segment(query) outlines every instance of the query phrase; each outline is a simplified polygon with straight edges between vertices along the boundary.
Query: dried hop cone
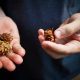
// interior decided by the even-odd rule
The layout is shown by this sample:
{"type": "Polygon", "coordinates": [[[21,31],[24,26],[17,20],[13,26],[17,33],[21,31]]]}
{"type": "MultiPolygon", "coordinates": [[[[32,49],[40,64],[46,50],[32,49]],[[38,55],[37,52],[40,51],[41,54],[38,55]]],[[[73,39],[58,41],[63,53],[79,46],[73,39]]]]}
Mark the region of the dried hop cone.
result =
{"type": "Polygon", "coordinates": [[[9,43],[10,42],[1,41],[0,39],[0,56],[8,54],[10,52],[11,52],[12,49],[9,43]]]}
{"type": "Polygon", "coordinates": [[[10,44],[10,43],[13,39],[11,35],[6,33],[2,33],[4,34],[0,34],[0,56],[6,55],[11,52],[12,48],[10,44]]]}
{"type": "Polygon", "coordinates": [[[54,42],[55,41],[54,32],[53,28],[49,28],[51,29],[46,29],[44,32],[45,41],[46,40],[54,42]]]}
{"type": "Polygon", "coordinates": [[[13,39],[13,38],[10,34],[6,33],[2,33],[4,34],[0,34],[0,40],[5,41],[10,43],[13,39]]]}

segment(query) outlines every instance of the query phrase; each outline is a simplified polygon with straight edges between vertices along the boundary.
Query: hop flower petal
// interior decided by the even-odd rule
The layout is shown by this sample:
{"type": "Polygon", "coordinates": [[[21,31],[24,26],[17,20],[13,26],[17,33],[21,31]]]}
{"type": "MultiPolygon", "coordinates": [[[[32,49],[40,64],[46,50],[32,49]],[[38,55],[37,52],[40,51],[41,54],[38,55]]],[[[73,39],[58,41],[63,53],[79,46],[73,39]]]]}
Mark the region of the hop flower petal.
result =
{"type": "Polygon", "coordinates": [[[44,31],[44,35],[46,41],[47,40],[54,42],[55,41],[54,32],[53,28],[49,28],[51,29],[47,29],[44,31]]]}

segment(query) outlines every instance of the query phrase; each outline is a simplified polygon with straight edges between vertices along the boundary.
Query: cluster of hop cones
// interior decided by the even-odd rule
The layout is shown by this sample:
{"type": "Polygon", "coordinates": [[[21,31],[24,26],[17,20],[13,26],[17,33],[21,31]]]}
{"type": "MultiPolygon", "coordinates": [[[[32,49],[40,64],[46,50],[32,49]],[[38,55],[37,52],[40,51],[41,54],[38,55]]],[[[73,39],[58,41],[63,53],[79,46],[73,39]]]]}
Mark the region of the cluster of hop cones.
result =
{"type": "Polygon", "coordinates": [[[7,55],[10,51],[11,53],[12,48],[10,44],[13,39],[13,38],[10,34],[6,33],[2,33],[4,34],[0,34],[0,56],[7,55]]]}
{"type": "Polygon", "coordinates": [[[55,41],[54,32],[53,28],[48,28],[50,29],[46,29],[44,32],[44,36],[46,41],[47,40],[53,42],[55,41]]]}

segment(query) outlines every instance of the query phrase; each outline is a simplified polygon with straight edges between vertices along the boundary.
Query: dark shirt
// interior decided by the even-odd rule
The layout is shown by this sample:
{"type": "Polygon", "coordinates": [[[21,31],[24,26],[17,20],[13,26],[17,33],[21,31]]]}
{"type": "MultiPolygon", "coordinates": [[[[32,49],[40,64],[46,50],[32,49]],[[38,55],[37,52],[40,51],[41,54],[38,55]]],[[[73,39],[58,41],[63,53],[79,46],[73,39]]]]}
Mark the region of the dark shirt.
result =
{"type": "Polygon", "coordinates": [[[80,54],[70,56],[56,60],[52,58],[48,55],[45,52],[41,47],[37,37],[38,37],[38,32],[37,34],[38,29],[42,28],[45,29],[52,27],[55,29],[59,27],[59,26],[62,22],[64,20],[70,16],[74,13],[78,11],[79,13],[79,9],[77,6],[75,9],[74,2],[76,0],[71,0],[69,4],[73,4],[72,5],[68,5],[68,0],[2,0],[2,2],[1,6],[4,11],[6,14],[6,15],[10,17],[14,20],[18,27],[20,33],[21,39],[21,43],[23,47],[24,47],[26,51],[26,55],[25,55],[23,64],[22,64],[18,66],[17,64],[17,68],[14,72],[10,72],[3,70],[5,69],[0,70],[0,80],[71,80],[72,77],[79,73],[80,73],[80,54]]]}

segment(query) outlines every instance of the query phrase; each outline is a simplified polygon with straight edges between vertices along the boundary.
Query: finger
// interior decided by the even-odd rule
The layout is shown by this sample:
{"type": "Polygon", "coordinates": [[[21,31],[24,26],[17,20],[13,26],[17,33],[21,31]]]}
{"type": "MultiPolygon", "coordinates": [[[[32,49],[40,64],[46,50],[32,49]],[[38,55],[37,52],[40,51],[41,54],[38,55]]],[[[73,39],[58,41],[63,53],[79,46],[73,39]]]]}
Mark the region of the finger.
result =
{"type": "Polygon", "coordinates": [[[80,30],[79,33],[77,33],[71,36],[72,38],[73,39],[79,41],[80,41],[80,30]]]}
{"type": "Polygon", "coordinates": [[[21,55],[19,56],[24,56],[25,55],[25,51],[23,47],[21,47],[21,45],[17,43],[14,43],[12,47],[14,53],[21,55]]]}
{"type": "Polygon", "coordinates": [[[38,32],[39,35],[43,35],[44,37],[44,30],[43,29],[39,29],[38,32]]]}
{"type": "Polygon", "coordinates": [[[67,50],[68,50],[67,53],[79,53],[80,51],[80,42],[76,40],[72,40],[74,41],[71,41],[65,45],[67,50]]]}
{"type": "Polygon", "coordinates": [[[61,27],[61,26],[57,29],[56,29],[54,33],[57,38],[64,38],[70,36],[80,30],[80,20],[78,19],[76,19],[76,20],[68,24],[64,25],[64,27],[61,27]]]}
{"type": "Polygon", "coordinates": [[[39,35],[38,38],[41,44],[45,39],[43,35],[39,35]]]}
{"type": "Polygon", "coordinates": [[[19,55],[12,52],[12,53],[7,54],[7,57],[11,60],[17,64],[21,64],[23,61],[22,57],[19,55]]]}
{"type": "Polygon", "coordinates": [[[38,32],[39,35],[38,38],[41,44],[45,39],[44,36],[44,30],[43,29],[39,29],[38,32]]]}
{"type": "Polygon", "coordinates": [[[62,54],[67,53],[67,51],[66,46],[62,45],[63,44],[59,44],[52,42],[48,41],[44,41],[42,44],[42,47],[52,52],[56,52],[56,53],[64,55],[62,54]]]}
{"type": "Polygon", "coordinates": [[[14,71],[16,67],[15,66],[13,62],[5,56],[1,57],[0,56],[0,60],[2,63],[4,68],[8,70],[9,71],[14,71]]]}
{"type": "Polygon", "coordinates": [[[53,52],[45,48],[43,48],[47,54],[51,56],[51,57],[55,59],[59,59],[67,56],[68,55],[63,55],[59,54],[54,51],[53,52]]]}
{"type": "Polygon", "coordinates": [[[55,43],[60,44],[64,44],[64,45],[73,39],[69,38],[64,38],[62,39],[55,39],[55,43]]]}
{"type": "Polygon", "coordinates": [[[65,45],[59,44],[54,43],[49,41],[44,41],[42,45],[42,47],[47,49],[48,50],[52,52],[56,52],[57,54],[66,55],[71,55],[69,54],[80,52],[80,42],[75,40],[74,40],[70,42],[65,45]]]}
{"type": "Polygon", "coordinates": [[[0,62],[0,70],[3,66],[3,65],[1,61],[0,62]]]}

